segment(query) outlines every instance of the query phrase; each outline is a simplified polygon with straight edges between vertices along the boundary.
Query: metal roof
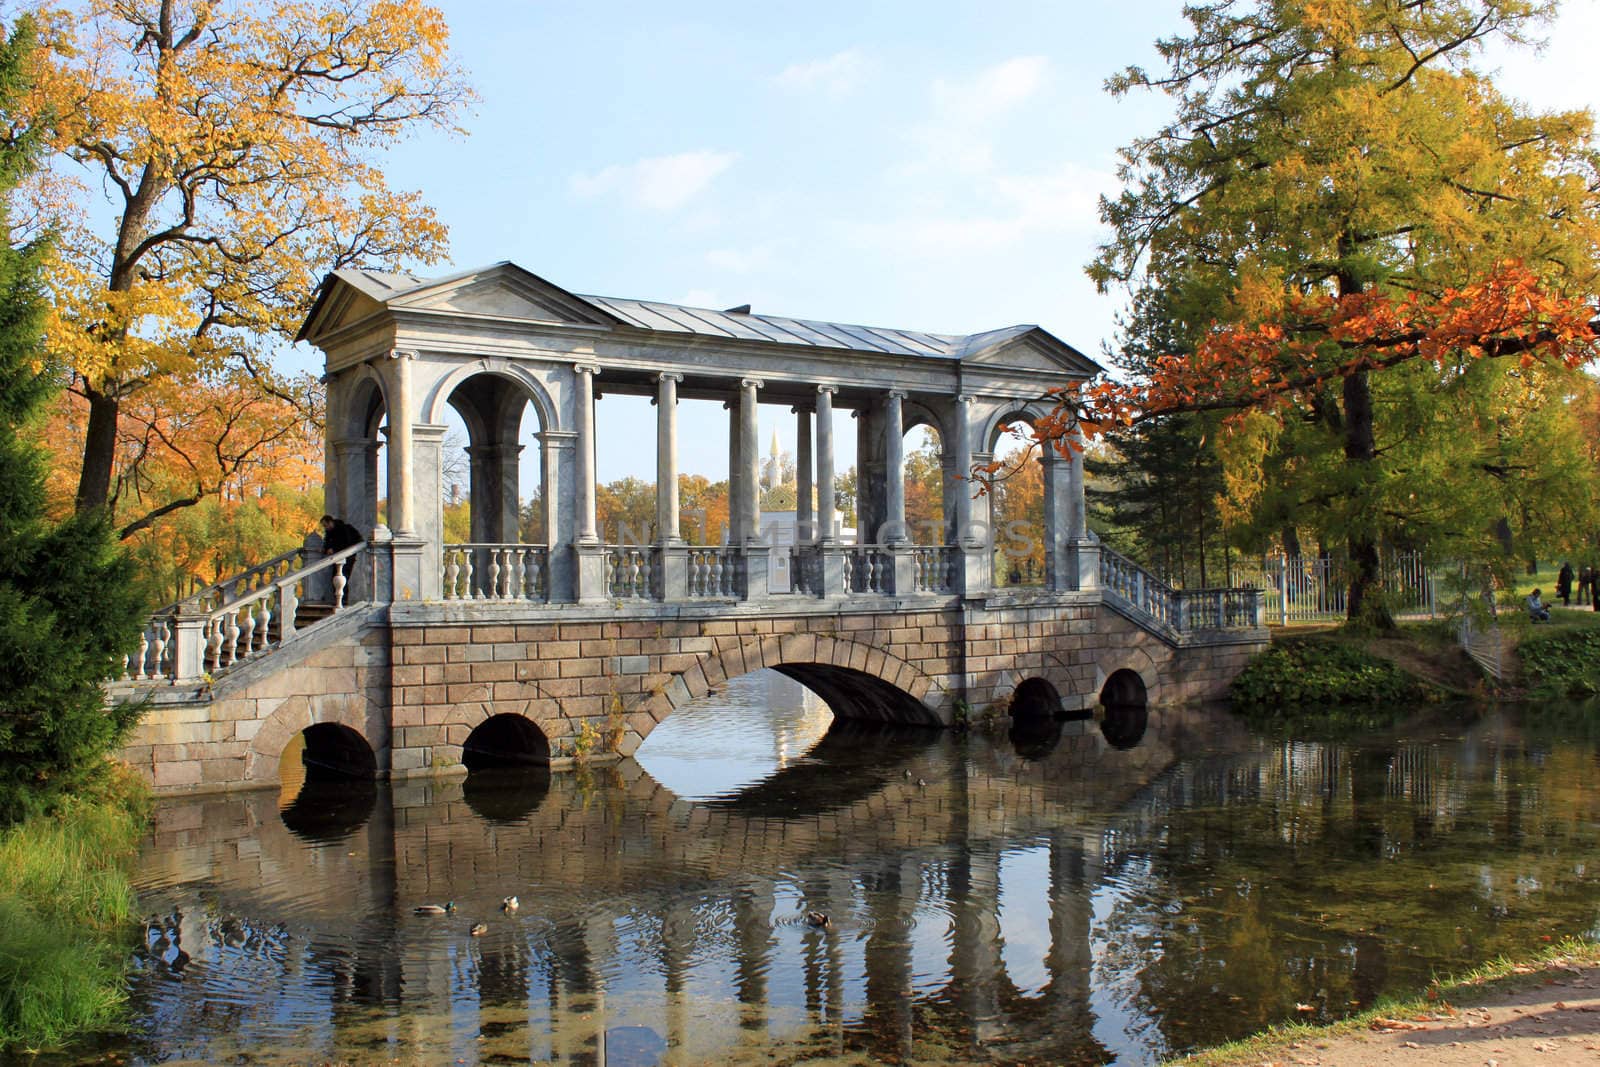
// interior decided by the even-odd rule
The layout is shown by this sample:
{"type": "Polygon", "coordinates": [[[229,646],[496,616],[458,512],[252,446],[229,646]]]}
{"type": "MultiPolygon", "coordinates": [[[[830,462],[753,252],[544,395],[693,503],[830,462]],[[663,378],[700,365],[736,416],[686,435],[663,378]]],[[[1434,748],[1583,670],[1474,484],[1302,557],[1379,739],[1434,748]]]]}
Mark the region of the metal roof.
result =
{"type": "Polygon", "coordinates": [[[630,325],[650,330],[748,340],[755,340],[918,357],[959,358],[968,338],[758,314],[728,312],[659,302],[581,295],[581,299],[606,311],[630,325]]]}
{"type": "MultiPolygon", "coordinates": [[[[736,340],[757,341],[913,357],[955,360],[970,358],[1030,333],[1045,333],[1036,326],[1019,325],[968,335],[949,335],[702,308],[677,304],[571,293],[507,261],[485,268],[464,271],[438,278],[346,268],[333,274],[380,303],[388,303],[475,277],[485,277],[497,271],[510,271],[540,287],[591,308],[606,319],[644,330],[736,340]]],[[[1094,362],[1054,337],[1050,339],[1091,368],[1094,362]]]]}

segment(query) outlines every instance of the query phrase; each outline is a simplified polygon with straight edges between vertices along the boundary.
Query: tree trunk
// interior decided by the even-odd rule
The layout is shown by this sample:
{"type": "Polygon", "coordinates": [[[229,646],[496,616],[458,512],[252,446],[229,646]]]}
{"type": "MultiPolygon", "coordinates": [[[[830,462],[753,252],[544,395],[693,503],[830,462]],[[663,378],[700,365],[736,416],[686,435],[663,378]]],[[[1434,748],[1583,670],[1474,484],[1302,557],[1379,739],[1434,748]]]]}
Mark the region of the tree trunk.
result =
{"type": "Polygon", "coordinates": [[[91,387],[84,385],[89,408],[80,479],[76,494],[75,507],[79,513],[104,508],[108,503],[113,472],[120,401],[113,395],[103,394],[91,387]]]}
{"type": "Polygon", "coordinates": [[[1299,557],[1302,553],[1302,549],[1297,528],[1291,523],[1284,526],[1280,536],[1282,542],[1284,555],[1291,557],[1299,557]]]}
{"type": "MultiPolygon", "coordinates": [[[[1364,523],[1358,522],[1347,537],[1350,569],[1347,603],[1347,622],[1367,623],[1382,629],[1393,629],[1394,623],[1386,608],[1372,597],[1380,578],[1379,559],[1376,538],[1364,523]]],[[[1354,465],[1369,465],[1375,462],[1376,454],[1371,390],[1367,373],[1362,371],[1345,378],[1343,383],[1344,451],[1347,463],[1354,465]]],[[[1362,492],[1367,491],[1363,480],[1362,492]]]]}

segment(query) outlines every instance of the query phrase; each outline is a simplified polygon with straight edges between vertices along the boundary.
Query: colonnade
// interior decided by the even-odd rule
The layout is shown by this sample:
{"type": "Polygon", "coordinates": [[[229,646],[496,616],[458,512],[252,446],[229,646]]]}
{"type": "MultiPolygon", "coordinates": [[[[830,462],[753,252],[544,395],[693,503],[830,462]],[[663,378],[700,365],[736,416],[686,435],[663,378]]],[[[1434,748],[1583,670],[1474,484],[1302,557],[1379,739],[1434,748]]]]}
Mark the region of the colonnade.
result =
{"type": "MultiPolygon", "coordinates": [[[[681,368],[647,373],[584,361],[513,368],[476,366],[395,351],[330,380],[328,499],[332,510],[365,531],[377,528],[379,419],[387,451],[388,530],[398,554],[418,557],[410,579],[424,600],[464,595],[586,601],[630,597],[669,600],[705,595],[764,596],[774,551],[791,552],[799,592],[817,595],[985,592],[994,584],[990,556],[998,533],[991,528],[988,497],[975,497],[971,474],[1007,422],[1042,415],[1045,406],[1020,400],[887,387],[687,376],[688,399],[722,399],[729,413],[729,520],[726,542],[691,560],[681,523],[679,440],[687,374],[681,368]],[[601,392],[650,396],[655,408],[655,520],[652,532],[604,530],[598,520],[595,404],[601,392]],[[762,402],[787,405],[796,419],[796,545],[772,546],[762,536],[759,409],[762,402]],[[493,589],[451,584],[443,524],[443,408],[459,411],[469,433],[471,540],[457,570],[478,584],[493,569],[493,589]],[[915,546],[907,522],[905,432],[918,424],[936,428],[943,449],[943,536],[935,546],[915,546]],[[538,412],[544,513],[538,545],[522,544],[520,472],[522,417],[531,402],[538,412]],[[856,417],[857,536],[846,544],[835,519],[837,462],[835,413],[842,403],[856,417]],[[701,580],[713,565],[738,581],[701,580]]],[[[1044,586],[1055,591],[1090,587],[1096,568],[1080,558],[1095,552],[1084,524],[1082,463],[1044,449],[1044,528],[1026,532],[1046,541],[1044,586]]]]}

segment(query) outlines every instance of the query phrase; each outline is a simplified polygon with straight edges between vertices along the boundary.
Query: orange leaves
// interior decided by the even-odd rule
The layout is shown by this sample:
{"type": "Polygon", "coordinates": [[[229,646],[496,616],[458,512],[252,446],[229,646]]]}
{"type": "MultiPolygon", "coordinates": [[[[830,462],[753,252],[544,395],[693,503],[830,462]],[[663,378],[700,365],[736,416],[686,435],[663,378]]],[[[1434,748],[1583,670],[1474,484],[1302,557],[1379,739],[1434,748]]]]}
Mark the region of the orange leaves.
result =
{"type": "Polygon", "coordinates": [[[1060,391],[1056,412],[1039,427],[1041,440],[1057,440],[1078,424],[1091,437],[1107,428],[1166,413],[1211,410],[1271,410],[1297,402],[1306,393],[1360,372],[1376,371],[1423,359],[1443,370],[1458,362],[1515,356],[1525,366],[1554,361],[1573,369],[1600,359],[1592,306],[1559,292],[1521,264],[1507,261],[1485,276],[1433,295],[1372,290],[1344,296],[1287,294],[1281,302],[1281,315],[1268,320],[1214,327],[1191,354],[1159,357],[1145,382],[1131,383],[1105,379],[1060,391]]]}

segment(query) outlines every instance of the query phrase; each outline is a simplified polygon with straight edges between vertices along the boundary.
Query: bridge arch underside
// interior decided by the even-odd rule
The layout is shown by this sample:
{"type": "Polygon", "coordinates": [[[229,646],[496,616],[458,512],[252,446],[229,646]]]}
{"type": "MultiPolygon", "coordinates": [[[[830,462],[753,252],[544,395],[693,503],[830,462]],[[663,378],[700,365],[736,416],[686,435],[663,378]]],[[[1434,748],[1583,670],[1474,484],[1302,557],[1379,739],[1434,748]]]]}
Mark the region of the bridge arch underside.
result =
{"type": "Polygon", "coordinates": [[[837,719],[897,725],[939,727],[941,722],[923,703],[887,681],[866,672],[830,664],[810,663],[782,663],[771,665],[771,669],[792,679],[814,692],[826,704],[837,719]]]}

